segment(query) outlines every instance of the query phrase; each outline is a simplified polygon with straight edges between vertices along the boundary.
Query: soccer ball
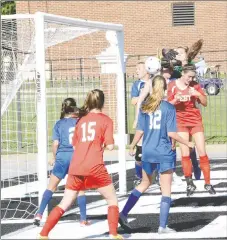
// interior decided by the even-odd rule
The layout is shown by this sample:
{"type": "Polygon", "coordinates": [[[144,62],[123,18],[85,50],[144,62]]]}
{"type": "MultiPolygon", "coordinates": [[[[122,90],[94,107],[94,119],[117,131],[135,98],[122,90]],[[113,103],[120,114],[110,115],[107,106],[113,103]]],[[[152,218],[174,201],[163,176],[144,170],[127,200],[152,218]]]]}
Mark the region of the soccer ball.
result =
{"type": "Polygon", "coordinates": [[[145,62],[145,67],[147,72],[150,74],[154,75],[160,72],[161,68],[161,61],[156,57],[150,56],[152,57],[148,57],[148,58],[145,62]]]}

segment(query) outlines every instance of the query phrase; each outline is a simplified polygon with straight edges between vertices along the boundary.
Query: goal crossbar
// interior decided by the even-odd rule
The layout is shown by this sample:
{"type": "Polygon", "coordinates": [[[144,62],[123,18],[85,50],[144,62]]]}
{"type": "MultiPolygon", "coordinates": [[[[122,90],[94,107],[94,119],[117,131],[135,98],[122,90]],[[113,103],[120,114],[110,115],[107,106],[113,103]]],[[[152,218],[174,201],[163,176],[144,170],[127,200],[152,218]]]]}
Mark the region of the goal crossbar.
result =
{"type": "Polygon", "coordinates": [[[119,31],[123,31],[123,25],[121,24],[106,23],[97,21],[93,21],[81,19],[67,17],[51,14],[41,12],[37,12],[34,14],[22,14],[8,15],[4,15],[0,18],[5,19],[19,19],[34,18],[37,16],[42,16],[44,17],[44,21],[52,22],[58,24],[63,24],[76,26],[89,28],[92,29],[96,28],[100,30],[106,30],[119,31]]]}

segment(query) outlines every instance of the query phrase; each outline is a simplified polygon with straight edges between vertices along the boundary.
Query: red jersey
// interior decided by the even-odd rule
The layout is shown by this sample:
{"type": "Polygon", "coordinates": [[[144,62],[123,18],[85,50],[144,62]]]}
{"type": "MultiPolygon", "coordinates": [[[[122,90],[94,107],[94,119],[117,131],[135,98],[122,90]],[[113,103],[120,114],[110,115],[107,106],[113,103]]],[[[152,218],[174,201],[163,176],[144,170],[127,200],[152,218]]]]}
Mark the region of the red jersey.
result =
{"type": "Polygon", "coordinates": [[[113,133],[113,121],[106,115],[102,113],[89,113],[80,119],[77,124],[75,129],[74,134],[72,141],[72,145],[73,145],[75,149],[69,169],[69,174],[74,175],[88,176],[92,174],[92,171],[95,171],[96,168],[101,165],[104,165],[103,158],[103,154],[104,150],[103,145],[109,145],[114,144],[113,133]]]}
{"type": "Polygon", "coordinates": [[[180,102],[176,103],[175,105],[176,109],[177,123],[178,126],[195,126],[202,125],[202,119],[200,111],[196,106],[196,102],[200,104],[200,102],[199,98],[195,96],[191,96],[189,92],[190,88],[191,87],[192,87],[203,95],[205,96],[205,93],[197,82],[193,81],[184,89],[183,90],[179,88],[178,87],[176,83],[176,79],[168,84],[168,92],[167,90],[168,101],[172,101],[173,100],[175,95],[177,94],[181,94],[180,102]]]}

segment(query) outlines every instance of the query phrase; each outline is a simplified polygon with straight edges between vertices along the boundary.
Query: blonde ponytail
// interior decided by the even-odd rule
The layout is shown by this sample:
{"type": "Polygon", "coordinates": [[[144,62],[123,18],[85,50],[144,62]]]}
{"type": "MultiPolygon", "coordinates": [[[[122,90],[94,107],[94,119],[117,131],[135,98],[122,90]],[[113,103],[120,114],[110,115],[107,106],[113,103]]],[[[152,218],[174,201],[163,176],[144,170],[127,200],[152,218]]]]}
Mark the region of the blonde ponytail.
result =
{"type": "Polygon", "coordinates": [[[152,94],[148,96],[147,100],[145,102],[142,106],[141,108],[143,112],[150,113],[154,112],[159,106],[161,102],[165,96],[165,91],[167,88],[167,86],[165,78],[160,75],[158,75],[154,77],[152,81],[152,94]]]}

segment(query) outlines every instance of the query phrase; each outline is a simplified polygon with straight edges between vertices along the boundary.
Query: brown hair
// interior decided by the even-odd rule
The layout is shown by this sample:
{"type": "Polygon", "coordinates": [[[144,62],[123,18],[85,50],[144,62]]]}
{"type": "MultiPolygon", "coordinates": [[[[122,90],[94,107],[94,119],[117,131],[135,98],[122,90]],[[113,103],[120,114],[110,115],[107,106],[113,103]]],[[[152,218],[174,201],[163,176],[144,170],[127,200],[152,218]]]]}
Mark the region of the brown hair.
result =
{"type": "Polygon", "coordinates": [[[94,109],[98,109],[101,110],[103,108],[104,104],[104,95],[103,91],[102,91],[98,89],[94,89],[88,93],[83,106],[81,108],[79,112],[79,117],[85,116],[87,113],[94,109]]]}
{"type": "Polygon", "coordinates": [[[74,98],[66,98],[62,103],[62,105],[60,119],[62,119],[66,116],[65,115],[69,114],[76,113],[78,110],[76,102],[74,98]]]}
{"type": "Polygon", "coordinates": [[[191,71],[196,73],[196,68],[194,64],[187,64],[182,67],[182,71],[183,73],[187,73],[187,72],[191,71]]]}
{"type": "Polygon", "coordinates": [[[155,111],[159,106],[161,102],[165,95],[165,91],[167,88],[167,86],[166,81],[164,77],[160,75],[158,75],[154,77],[152,81],[152,94],[150,95],[149,96],[146,101],[142,106],[142,108],[141,108],[143,112],[151,113],[155,111]]]}

